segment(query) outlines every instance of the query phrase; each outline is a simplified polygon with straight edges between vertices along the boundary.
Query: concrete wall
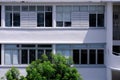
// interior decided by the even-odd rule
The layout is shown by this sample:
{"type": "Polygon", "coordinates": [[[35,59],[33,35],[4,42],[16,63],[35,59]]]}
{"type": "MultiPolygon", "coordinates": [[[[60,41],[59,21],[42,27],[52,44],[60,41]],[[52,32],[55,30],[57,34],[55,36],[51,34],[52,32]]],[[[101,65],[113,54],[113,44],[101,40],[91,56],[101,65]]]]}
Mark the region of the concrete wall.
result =
{"type": "Polygon", "coordinates": [[[32,29],[24,29],[18,28],[19,29],[10,28],[12,29],[7,29],[3,28],[5,29],[0,29],[0,43],[67,43],[65,44],[69,43],[73,43],[71,44],[76,43],[105,43],[106,39],[105,33],[105,29],[78,29],[80,28],[73,29],[69,28],[71,29],[59,29],[61,28],[57,29],[53,28],[54,29],[50,28],[45,28],[47,29],[43,28],[45,29],[40,28],[34,29],[36,28],[32,29]]]}
{"type": "MultiPolygon", "coordinates": [[[[106,68],[77,68],[83,79],[84,80],[106,80],[106,68]]],[[[7,67],[2,67],[4,68],[0,67],[0,75],[1,73],[0,77],[3,77],[6,72],[11,68],[7,67]]],[[[19,67],[18,69],[20,70],[20,74],[25,75],[26,75],[25,67],[19,67]]]]}

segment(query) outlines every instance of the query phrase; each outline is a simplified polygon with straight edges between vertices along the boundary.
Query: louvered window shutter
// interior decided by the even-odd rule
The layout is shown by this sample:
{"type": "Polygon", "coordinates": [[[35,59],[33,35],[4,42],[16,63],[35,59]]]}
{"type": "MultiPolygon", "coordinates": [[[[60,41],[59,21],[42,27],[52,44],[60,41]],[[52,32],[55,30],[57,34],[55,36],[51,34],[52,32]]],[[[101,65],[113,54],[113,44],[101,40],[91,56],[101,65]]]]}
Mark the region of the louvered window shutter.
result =
{"type": "Polygon", "coordinates": [[[72,27],[89,27],[89,13],[87,12],[72,12],[71,18],[72,22],[72,27]]]}
{"type": "Polygon", "coordinates": [[[37,25],[37,13],[35,12],[21,12],[21,27],[36,27],[37,25]]]}

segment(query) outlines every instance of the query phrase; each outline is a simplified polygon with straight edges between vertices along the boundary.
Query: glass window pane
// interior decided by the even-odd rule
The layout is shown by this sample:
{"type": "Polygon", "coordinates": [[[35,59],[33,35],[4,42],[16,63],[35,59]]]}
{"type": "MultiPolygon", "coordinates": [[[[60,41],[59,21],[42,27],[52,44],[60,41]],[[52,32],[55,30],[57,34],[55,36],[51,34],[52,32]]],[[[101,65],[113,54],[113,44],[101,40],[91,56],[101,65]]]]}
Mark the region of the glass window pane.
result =
{"type": "Polygon", "coordinates": [[[45,15],[45,26],[48,27],[52,27],[52,12],[46,12],[45,15]]]}
{"type": "Polygon", "coordinates": [[[72,8],[71,6],[63,6],[63,12],[71,12],[72,8]]]}
{"type": "Polygon", "coordinates": [[[0,8],[0,27],[1,25],[1,15],[2,11],[1,10],[1,5],[0,8]]]}
{"type": "Polygon", "coordinates": [[[35,61],[36,57],[36,55],[35,50],[29,50],[29,63],[32,63],[30,62],[35,61]]]}
{"type": "Polygon", "coordinates": [[[96,27],[96,14],[89,14],[89,26],[92,27],[96,27]]]}
{"type": "Polygon", "coordinates": [[[89,64],[96,64],[96,50],[92,49],[90,49],[89,52],[89,64]]]}
{"type": "Polygon", "coordinates": [[[100,49],[98,50],[97,51],[97,64],[104,64],[104,50],[100,49]]]}
{"type": "Polygon", "coordinates": [[[13,6],[13,11],[20,11],[20,6],[13,6]]]}
{"type": "Polygon", "coordinates": [[[20,13],[13,13],[13,26],[20,26],[20,13]]]}
{"type": "Polygon", "coordinates": [[[71,57],[70,56],[70,50],[63,50],[64,56],[67,58],[71,57]]]}
{"type": "Polygon", "coordinates": [[[66,22],[65,20],[64,25],[66,27],[71,27],[71,22],[66,22]]]}
{"type": "Polygon", "coordinates": [[[96,9],[96,5],[93,5],[89,6],[89,12],[91,12],[95,13],[97,10],[96,9]]]}
{"type": "Polygon", "coordinates": [[[45,52],[46,56],[47,54],[48,60],[51,60],[51,56],[52,50],[46,50],[45,52]]]}
{"type": "Polygon", "coordinates": [[[37,25],[38,27],[41,26],[43,27],[44,25],[44,13],[37,13],[37,25]]]}
{"type": "Polygon", "coordinates": [[[28,11],[28,6],[22,6],[22,11],[28,11]]]}
{"type": "Polygon", "coordinates": [[[5,24],[7,27],[11,27],[12,25],[12,13],[5,12],[7,13],[4,15],[6,15],[5,18],[5,24]]]}
{"type": "Polygon", "coordinates": [[[50,44],[41,44],[43,45],[38,45],[39,48],[52,48],[52,45],[50,44]]]}
{"type": "Polygon", "coordinates": [[[56,8],[56,12],[59,12],[57,13],[62,12],[63,12],[63,7],[61,6],[57,6],[56,8]]]}
{"type": "Polygon", "coordinates": [[[2,53],[1,43],[0,46],[0,66],[1,64],[2,56],[1,51],[2,53]]]}
{"type": "Polygon", "coordinates": [[[79,64],[79,50],[73,50],[73,60],[74,64],[79,64]]]}
{"type": "Polygon", "coordinates": [[[63,21],[57,21],[56,23],[57,27],[63,27],[63,21]]]}
{"type": "Polygon", "coordinates": [[[6,6],[5,9],[5,11],[12,11],[12,6],[6,6]]]}
{"type": "Polygon", "coordinates": [[[63,13],[63,17],[64,21],[71,21],[71,14],[69,13],[63,13]]]}
{"type": "Polygon", "coordinates": [[[43,57],[40,57],[44,54],[44,50],[38,50],[37,58],[38,57],[37,59],[41,59],[43,57]]]}
{"type": "Polygon", "coordinates": [[[35,47],[35,45],[33,44],[23,44],[20,46],[25,47],[35,47]]]}
{"type": "Polygon", "coordinates": [[[101,6],[97,6],[97,12],[102,13],[104,13],[104,8],[106,7],[99,5],[101,6]]]}
{"type": "Polygon", "coordinates": [[[104,14],[98,14],[97,22],[97,26],[100,27],[104,27],[104,14]]]}
{"type": "Polygon", "coordinates": [[[29,11],[36,11],[36,7],[34,6],[29,6],[29,11]]]}
{"type": "Polygon", "coordinates": [[[37,6],[37,11],[44,11],[44,6],[37,6]]]}
{"type": "Polygon", "coordinates": [[[88,6],[80,6],[80,11],[83,12],[88,12],[88,6]]]}
{"type": "Polygon", "coordinates": [[[25,50],[25,49],[21,51],[21,64],[28,64],[28,50],[25,50]]]}
{"type": "Polygon", "coordinates": [[[19,64],[19,54],[18,50],[12,50],[13,58],[13,64],[19,64]]]}
{"type": "Polygon", "coordinates": [[[11,50],[5,50],[5,64],[12,64],[12,60],[10,59],[12,59],[12,55],[11,50]]]}
{"type": "Polygon", "coordinates": [[[75,12],[79,12],[79,8],[81,7],[77,6],[73,6],[73,7],[72,11],[75,12]]]}
{"type": "Polygon", "coordinates": [[[87,64],[88,58],[88,54],[86,49],[82,49],[81,52],[81,64],[87,64]]]}
{"type": "Polygon", "coordinates": [[[52,11],[52,6],[45,6],[45,11],[52,11]]]}
{"type": "Polygon", "coordinates": [[[63,13],[56,13],[56,20],[59,21],[63,21],[63,13]]]}

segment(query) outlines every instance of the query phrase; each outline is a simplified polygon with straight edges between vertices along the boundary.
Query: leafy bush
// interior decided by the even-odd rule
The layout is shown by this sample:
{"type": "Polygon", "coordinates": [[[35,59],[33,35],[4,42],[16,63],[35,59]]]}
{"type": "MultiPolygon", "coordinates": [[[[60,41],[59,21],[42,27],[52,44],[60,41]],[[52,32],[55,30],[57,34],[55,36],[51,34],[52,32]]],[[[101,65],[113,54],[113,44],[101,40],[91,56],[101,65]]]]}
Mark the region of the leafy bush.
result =
{"type": "Polygon", "coordinates": [[[73,62],[71,58],[67,58],[61,55],[57,54],[56,55],[52,54],[48,56],[47,57],[44,53],[44,55],[42,55],[41,59],[34,61],[29,65],[26,69],[27,74],[26,77],[22,76],[19,77],[19,72],[16,68],[12,67],[6,74],[6,76],[7,80],[82,80],[81,76],[80,75],[75,67],[70,67],[73,62]]]}
{"type": "Polygon", "coordinates": [[[19,80],[19,76],[20,74],[18,69],[14,67],[12,67],[8,72],[7,70],[6,76],[7,80],[19,80]]]}
{"type": "Polygon", "coordinates": [[[57,54],[58,55],[51,55],[51,60],[48,60],[47,56],[45,55],[43,55],[41,60],[38,60],[34,61],[27,67],[26,72],[27,70],[27,74],[26,78],[29,80],[82,80],[81,76],[80,75],[76,69],[77,68],[71,67],[69,66],[73,63],[72,62],[70,58],[67,58],[61,55],[57,54]]]}

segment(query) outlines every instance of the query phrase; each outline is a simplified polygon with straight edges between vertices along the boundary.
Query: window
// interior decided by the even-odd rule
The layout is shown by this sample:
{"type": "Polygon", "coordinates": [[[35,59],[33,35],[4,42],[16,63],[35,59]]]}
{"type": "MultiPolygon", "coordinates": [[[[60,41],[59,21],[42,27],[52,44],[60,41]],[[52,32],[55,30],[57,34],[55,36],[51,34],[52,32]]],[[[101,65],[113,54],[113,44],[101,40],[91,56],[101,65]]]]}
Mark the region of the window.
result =
{"type": "Polygon", "coordinates": [[[67,57],[73,56],[72,57],[74,64],[79,65],[77,64],[86,65],[103,65],[104,63],[104,44],[83,44],[73,45],[75,44],[68,45],[64,45],[60,44],[62,45],[56,45],[56,52],[61,54],[67,57]]]}
{"type": "Polygon", "coordinates": [[[37,6],[37,27],[52,27],[52,6],[37,6]]]}
{"type": "Polygon", "coordinates": [[[50,55],[52,51],[52,47],[50,44],[47,48],[47,45],[42,45],[28,44],[19,44],[17,45],[5,45],[5,54],[4,52],[5,58],[4,57],[5,61],[5,64],[8,65],[14,64],[12,65],[17,64],[28,64],[37,59],[41,59],[41,55],[44,54],[46,54],[48,57],[48,59],[52,59],[50,57],[50,55]],[[43,47],[38,47],[40,46],[45,46],[43,47]]]}
{"type": "Polygon", "coordinates": [[[81,64],[87,64],[88,60],[88,53],[87,49],[81,49],[81,64]]]}
{"type": "Polygon", "coordinates": [[[79,50],[73,50],[73,58],[74,64],[79,64],[79,50]]]}
{"type": "Polygon", "coordinates": [[[97,6],[93,5],[95,6],[89,6],[89,26],[92,27],[104,27],[104,6],[97,6]]]}
{"type": "Polygon", "coordinates": [[[56,26],[59,27],[104,27],[104,6],[102,5],[76,5],[72,6],[57,6],[56,9],[56,26]]]}
{"type": "Polygon", "coordinates": [[[114,46],[113,47],[113,54],[117,56],[119,56],[120,54],[120,46],[116,46],[118,45],[114,46]]]}
{"type": "Polygon", "coordinates": [[[59,27],[71,27],[71,13],[72,7],[70,6],[57,6],[56,9],[56,26],[59,27]]]}
{"type": "Polygon", "coordinates": [[[0,8],[0,27],[1,25],[1,11],[2,13],[1,9],[1,5],[0,8]]]}
{"type": "Polygon", "coordinates": [[[95,64],[96,62],[96,50],[94,49],[90,49],[89,52],[89,64],[95,64]]]}
{"type": "Polygon", "coordinates": [[[0,45],[0,65],[1,63],[1,58],[2,60],[1,55],[1,49],[2,51],[1,47],[1,43],[0,45]]]}
{"type": "Polygon", "coordinates": [[[20,6],[6,6],[5,9],[5,23],[6,27],[19,27],[20,25],[20,6]]]}

